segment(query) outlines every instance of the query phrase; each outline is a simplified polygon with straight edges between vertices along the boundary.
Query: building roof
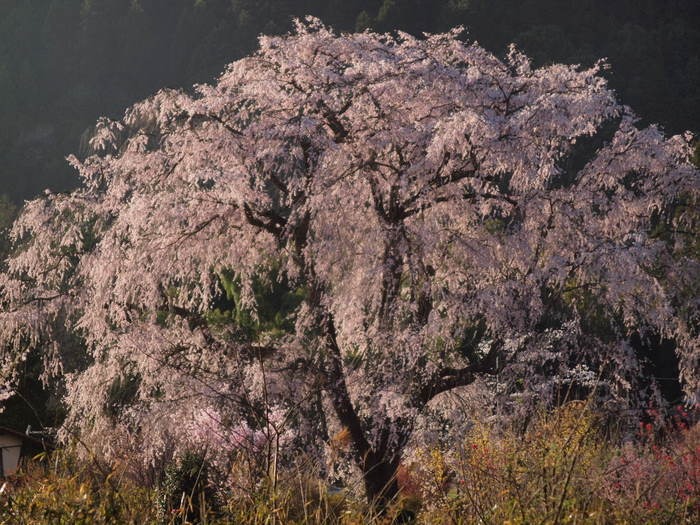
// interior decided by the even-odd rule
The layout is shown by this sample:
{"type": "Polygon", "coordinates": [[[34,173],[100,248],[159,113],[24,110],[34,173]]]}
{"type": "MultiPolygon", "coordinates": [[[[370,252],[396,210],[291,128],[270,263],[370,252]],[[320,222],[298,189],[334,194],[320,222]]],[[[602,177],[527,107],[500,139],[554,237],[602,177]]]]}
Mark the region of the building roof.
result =
{"type": "Polygon", "coordinates": [[[6,427],[0,426],[0,435],[10,435],[21,439],[25,442],[36,445],[43,448],[46,448],[48,444],[44,440],[36,438],[37,437],[30,436],[25,433],[6,427]]]}

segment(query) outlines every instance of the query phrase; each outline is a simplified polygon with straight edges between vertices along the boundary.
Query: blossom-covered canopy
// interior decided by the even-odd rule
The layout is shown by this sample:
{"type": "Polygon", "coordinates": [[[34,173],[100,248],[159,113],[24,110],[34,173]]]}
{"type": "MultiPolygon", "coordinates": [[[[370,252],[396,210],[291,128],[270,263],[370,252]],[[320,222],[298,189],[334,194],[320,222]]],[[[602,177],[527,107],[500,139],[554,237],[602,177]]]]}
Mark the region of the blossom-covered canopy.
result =
{"type": "MultiPolygon", "coordinates": [[[[527,58],[512,47],[504,62],[477,45],[460,41],[457,31],[418,39],[408,35],[336,34],[311,18],[290,36],[261,38],[258,52],[231,64],[214,85],[197,86],[195,95],[167,89],[129,108],[121,121],[99,120],[91,145],[95,153],[84,160],[70,159],[83,179],[82,187],[68,194],[49,194],[26,205],[12,232],[17,247],[0,282],[2,369],[8,380],[31,346],[42,350],[49,374],[68,373],[68,425],[78,424],[84,435],[142,435],[151,460],[172,442],[192,446],[192,440],[218,440],[219,451],[274,435],[291,446],[305,433],[326,438],[334,424],[346,428],[370,493],[374,473],[394,468],[421,412],[437,395],[497,372],[521,395],[551,396],[564,384],[604,384],[609,400],[630,400],[641,367],[628,341],[631,333],[650,330],[676,341],[684,386],[691,397],[698,397],[698,262],[685,248],[700,177],[689,161],[689,136],[666,138],[657,127],[638,128],[630,109],[620,105],[600,74],[603,62],[586,69],[558,64],[533,70],[527,58]],[[215,321],[212,314],[227,285],[237,311],[256,312],[259,290],[277,281],[296,297],[288,328],[244,333],[235,319],[215,321]],[[90,363],[70,369],[61,343],[78,333],[89,349],[90,363]],[[128,378],[134,385],[128,401],[112,411],[115,378],[128,378]]],[[[101,441],[108,453],[114,440],[101,441]]]]}

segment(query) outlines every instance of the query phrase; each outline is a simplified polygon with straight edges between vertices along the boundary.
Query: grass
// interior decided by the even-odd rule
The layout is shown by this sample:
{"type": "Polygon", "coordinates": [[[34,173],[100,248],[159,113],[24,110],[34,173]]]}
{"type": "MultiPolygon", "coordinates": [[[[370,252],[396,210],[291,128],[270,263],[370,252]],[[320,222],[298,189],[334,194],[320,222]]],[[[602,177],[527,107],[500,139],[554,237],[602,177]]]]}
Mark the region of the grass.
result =
{"type": "MultiPolygon", "coordinates": [[[[20,473],[6,482],[0,497],[0,524],[180,524],[192,522],[207,524],[389,524],[398,516],[415,515],[417,523],[434,524],[517,524],[700,523],[700,425],[687,428],[682,417],[660,429],[643,423],[635,440],[611,439],[609,431],[583,404],[572,403],[553,413],[542,414],[525,432],[506,431],[478,423],[458,446],[416,450],[398,472],[403,496],[383,515],[374,514],[353,491],[333,491],[313,474],[313,468],[286,473],[274,490],[265,480],[251,480],[248,489],[224,492],[190,483],[185,485],[174,473],[163,477],[171,481],[158,487],[140,487],[117,469],[108,472],[77,461],[71,450],[61,450],[26,463],[20,473]]],[[[183,472],[184,461],[172,471],[183,472]]]]}

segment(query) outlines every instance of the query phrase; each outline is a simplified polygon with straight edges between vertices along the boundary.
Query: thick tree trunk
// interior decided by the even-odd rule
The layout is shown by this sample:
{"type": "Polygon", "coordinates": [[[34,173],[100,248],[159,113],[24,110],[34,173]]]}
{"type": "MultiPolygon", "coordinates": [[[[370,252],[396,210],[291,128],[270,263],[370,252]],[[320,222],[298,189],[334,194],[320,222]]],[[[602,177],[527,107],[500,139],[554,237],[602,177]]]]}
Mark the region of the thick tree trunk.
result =
{"type": "Polygon", "coordinates": [[[399,488],[397,476],[398,467],[399,463],[398,459],[393,461],[389,461],[383,458],[376,457],[374,453],[370,453],[362,465],[364,485],[368,502],[380,512],[385,511],[390,504],[396,500],[399,494],[399,488]]]}
{"type": "Polygon", "coordinates": [[[362,472],[366,494],[368,501],[377,511],[382,512],[398,497],[399,488],[396,476],[400,458],[400,454],[387,455],[386,443],[381,444],[378,450],[373,449],[366,437],[362,423],[355,410],[348,391],[341,362],[340,350],[337,343],[334,323],[331,315],[325,315],[324,330],[327,337],[327,347],[331,357],[328,362],[327,372],[327,392],[333,404],[337,416],[341,424],[349,431],[356,463],[362,472]]]}

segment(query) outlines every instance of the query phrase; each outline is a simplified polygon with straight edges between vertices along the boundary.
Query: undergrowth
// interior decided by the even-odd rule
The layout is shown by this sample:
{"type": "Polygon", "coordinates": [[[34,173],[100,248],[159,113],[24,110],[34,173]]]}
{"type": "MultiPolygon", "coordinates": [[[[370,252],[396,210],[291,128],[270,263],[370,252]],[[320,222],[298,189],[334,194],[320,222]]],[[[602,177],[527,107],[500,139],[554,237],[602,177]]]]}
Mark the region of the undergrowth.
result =
{"type": "Polygon", "coordinates": [[[195,523],[210,524],[386,524],[399,521],[432,524],[508,523],[647,524],[700,524],[700,425],[689,427],[683,417],[661,429],[643,423],[635,440],[612,439],[600,421],[582,404],[572,403],[553,413],[543,414],[525,431],[506,431],[477,423],[459,446],[416,450],[398,472],[403,496],[381,515],[363,503],[359,490],[333,488],[314,475],[312,468],[285,473],[274,486],[265,480],[253,480],[244,488],[223,491],[211,486],[195,455],[186,456],[173,464],[158,487],[140,487],[127,477],[117,464],[109,472],[97,463],[80,463],[68,448],[27,461],[17,475],[0,483],[0,524],[173,524],[195,523]]]}

